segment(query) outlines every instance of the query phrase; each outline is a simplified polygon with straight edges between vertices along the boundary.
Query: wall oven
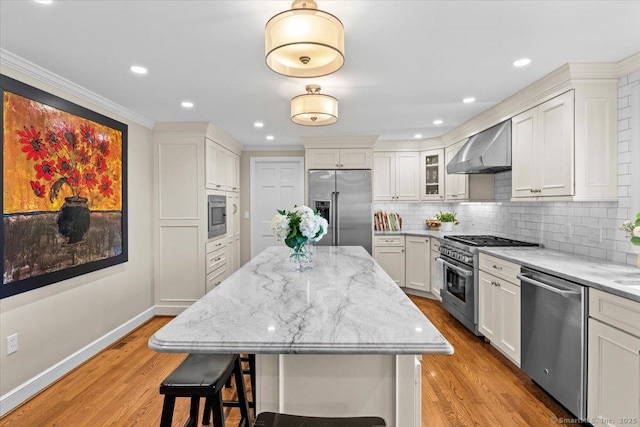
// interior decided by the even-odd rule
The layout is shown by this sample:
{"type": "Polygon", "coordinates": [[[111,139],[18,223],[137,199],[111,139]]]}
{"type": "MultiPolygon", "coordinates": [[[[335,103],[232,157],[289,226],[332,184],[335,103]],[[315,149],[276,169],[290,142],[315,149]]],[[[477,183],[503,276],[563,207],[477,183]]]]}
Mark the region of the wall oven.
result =
{"type": "Polygon", "coordinates": [[[208,197],[208,237],[209,239],[226,234],[227,230],[226,199],[226,195],[214,195],[210,194],[208,197]]]}

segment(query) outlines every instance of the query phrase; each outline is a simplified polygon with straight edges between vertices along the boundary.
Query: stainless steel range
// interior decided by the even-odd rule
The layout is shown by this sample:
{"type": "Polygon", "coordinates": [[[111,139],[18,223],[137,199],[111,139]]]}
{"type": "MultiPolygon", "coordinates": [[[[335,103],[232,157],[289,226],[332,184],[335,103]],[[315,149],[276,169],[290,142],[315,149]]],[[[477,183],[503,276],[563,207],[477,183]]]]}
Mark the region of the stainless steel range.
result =
{"type": "Polygon", "coordinates": [[[441,259],[444,265],[444,271],[443,278],[444,282],[441,294],[443,306],[457,319],[477,336],[482,336],[478,329],[478,305],[477,301],[479,260],[478,247],[532,246],[539,246],[538,244],[514,240],[488,235],[452,235],[445,237],[440,247],[441,259]]]}

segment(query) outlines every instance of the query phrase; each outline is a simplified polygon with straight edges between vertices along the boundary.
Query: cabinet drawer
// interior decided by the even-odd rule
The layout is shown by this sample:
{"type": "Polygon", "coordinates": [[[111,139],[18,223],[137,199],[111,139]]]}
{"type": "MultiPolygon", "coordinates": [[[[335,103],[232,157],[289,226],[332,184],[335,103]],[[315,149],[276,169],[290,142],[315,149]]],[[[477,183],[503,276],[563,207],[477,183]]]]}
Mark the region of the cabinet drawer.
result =
{"type": "Polygon", "coordinates": [[[221,238],[206,243],[206,253],[210,253],[225,247],[226,245],[226,238],[221,238]]]}
{"type": "Polygon", "coordinates": [[[431,238],[431,249],[432,253],[435,251],[439,253],[440,251],[440,245],[441,243],[439,239],[435,238],[431,238]]]}
{"type": "Polygon", "coordinates": [[[206,275],[206,280],[205,284],[206,288],[206,293],[210,292],[214,288],[227,278],[228,274],[226,264],[206,275]]]}
{"type": "Polygon", "coordinates": [[[589,316],[616,327],[637,337],[640,337],[640,303],[615,295],[592,288],[589,288],[589,316]]]}
{"type": "Polygon", "coordinates": [[[498,277],[509,281],[512,283],[519,285],[519,279],[517,279],[517,275],[521,273],[521,266],[493,256],[481,253],[479,258],[480,260],[480,270],[482,270],[498,277]]]}
{"type": "Polygon", "coordinates": [[[383,236],[375,236],[374,242],[374,246],[405,246],[405,239],[404,235],[395,235],[397,236],[389,235],[385,235],[383,236]]]}
{"type": "Polygon", "coordinates": [[[226,265],[227,261],[226,252],[226,248],[222,248],[213,252],[206,254],[206,274],[209,274],[221,266],[226,265]]]}

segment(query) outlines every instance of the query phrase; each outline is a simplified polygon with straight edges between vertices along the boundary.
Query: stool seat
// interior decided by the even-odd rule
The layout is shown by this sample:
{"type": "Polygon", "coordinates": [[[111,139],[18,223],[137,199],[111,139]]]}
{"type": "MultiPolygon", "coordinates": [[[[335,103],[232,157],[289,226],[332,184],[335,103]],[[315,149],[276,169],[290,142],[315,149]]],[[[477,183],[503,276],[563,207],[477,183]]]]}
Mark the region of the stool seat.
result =
{"type": "Polygon", "coordinates": [[[263,412],[257,416],[254,427],[386,427],[384,419],[377,417],[352,417],[336,418],[314,417],[292,415],[267,412],[263,412]]]}
{"type": "Polygon", "coordinates": [[[237,357],[236,355],[228,354],[189,354],[185,360],[160,384],[160,394],[181,395],[185,393],[198,394],[198,389],[201,389],[203,397],[211,393],[212,391],[221,389],[234,367],[234,363],[237,357]]]}

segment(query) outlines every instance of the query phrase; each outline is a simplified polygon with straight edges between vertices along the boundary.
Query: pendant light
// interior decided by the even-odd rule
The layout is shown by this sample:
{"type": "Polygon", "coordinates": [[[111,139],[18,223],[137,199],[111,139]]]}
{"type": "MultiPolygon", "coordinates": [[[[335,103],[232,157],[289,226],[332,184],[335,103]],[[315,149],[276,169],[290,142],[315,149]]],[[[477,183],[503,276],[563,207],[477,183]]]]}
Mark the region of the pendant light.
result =
{"type": "Polygon", "coordinates": [[[317,3],[312,0],[295,0],[292,4],[292,9],[273,16],[267,23],[265,29],[265,47],[266,63],[269,68],[278,73],[286,76],[304,78],[324,76],[336,72],[344,65],[344,27],[340,20],[331,14],[317,9],[317,3]]]}
{"type": "Polygon", "coordinates": [[[291,101],[291,120],[297,124],[309,126],[319,126],[330,125],[338,121],[338,100],[332,96],[320,94],[321,87],[318,85],[306,85],[307,93],[294,97],[291,101]]]}

